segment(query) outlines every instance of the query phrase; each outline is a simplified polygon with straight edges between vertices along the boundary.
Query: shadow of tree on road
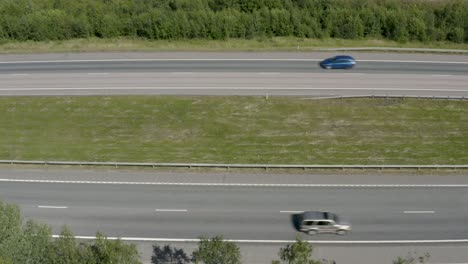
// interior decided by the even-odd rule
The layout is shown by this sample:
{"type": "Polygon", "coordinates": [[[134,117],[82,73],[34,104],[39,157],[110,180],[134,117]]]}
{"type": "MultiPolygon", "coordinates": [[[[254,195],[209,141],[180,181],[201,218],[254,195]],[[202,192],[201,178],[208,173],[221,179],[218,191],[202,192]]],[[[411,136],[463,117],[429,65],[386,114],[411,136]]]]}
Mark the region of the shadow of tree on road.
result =
{"type": "Polygon", "coordinates": [[[167,245],[163,246],[162,248],[158,245],[153,245],[153,254],[151,258],[151,263],[156,264],[185,264],[190,263],[192,262],[191,258],[189,258],[183,249],[172,248],[171,246],[167,245]]]}

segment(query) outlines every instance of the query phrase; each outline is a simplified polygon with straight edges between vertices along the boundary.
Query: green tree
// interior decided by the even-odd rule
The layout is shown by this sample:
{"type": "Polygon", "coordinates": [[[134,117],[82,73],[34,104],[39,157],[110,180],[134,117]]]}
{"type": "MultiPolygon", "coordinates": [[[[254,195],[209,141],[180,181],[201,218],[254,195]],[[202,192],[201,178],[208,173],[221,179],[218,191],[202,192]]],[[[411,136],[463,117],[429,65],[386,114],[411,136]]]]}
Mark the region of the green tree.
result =
{"type": "Polygon", "coordinates": [[[241,263],[241,258],[240,249],[234,242],[224,241],[222,236],[216,236],[210,239],[205,238],[201,238],[201,239],[198,245],[198,249],[193,252],[193,260],[195,263],[214,264],[237,264],[241,263]]]}
{"type": "Polygon", "coordinates": [[[50,263],[52,247],[51,234],[50,228],[46,225],[34,222],[33,220],[28,220],[25,225],[23,229],[24,236],[22,252],[22,257],[25,257],[18,263],[50,263]]]}
{"type": "Polygon", "coordinates": [[[397,41],[403,42],[407,41],[409,36],[408,31],[407,15],[404,11],[400,10],[389,10],[386,14],[386,18],[384,27],[384,31],[383,33],[386,38],[397,41]]]}
{"type": "Polygon", "coordinates": [[[78,264],[82,263],[81,260],[80,246],[78,245],[74,236],[70,229],[65,227],[61,230],[60,237],[55,240],[53,244],[53,248],[51,262],[53,264],[78,264]]]}
{"type": "Polygon", "coordinates": [[[12,263],[16,260],[17,256],[21,254],[21,245],[23,241],[23,234],[21,221],[21,217],[19,208],[15,205],[8,204],[4,203],[0,199],[0,259],[4,260],[7,263],[12,263]]]}
{"type": "Polygon", "coordinates": [[[289,244],[284,247],[280,249],[279,254],[281,261],[273,261],[274,264],[286,263],[289,264],[320,264],[320,262],[312,259],[312,251],[313,251],[312,247],[308,242],[303,240],[298,236],[293,244],[289,244]]]}
{"type": "Polygon", "coordinates": [[[91,264],[113,264],[117,263],[122,264],[140,264],[138,252],[134,244],[127,244],[123,243],[120,239],[114,240],[110,240],[102,234],[98,232],[96,235],[96,240],[90,245],[84,248],[86,250],[83,252],[82,259],[83,259],[82,263],[91,264]]]}
{"type": "Polygon", "coordinates": [[[139,257],[135,244],[125,244],[120,240],[109,240],[99,233],[97,234],[97,238],[92,244],[77,244],[72,233],[68,228],[64,227],[61,232],[61,236],[54,241],[52,240],[50,228],[46,225],[37,223],[32,220],[28,220],[24,225],[18,206],[10,204],[4,203],[0,199],[0,264],[22,264],[26,263],[35,264],[76,264],[80,263],[89,264],[140,264],[139,257]]]}
{"type": "Polygon", "coordinates": [[[32,220],[28,220],[23,226],[21,215],[18,206],[4,203],[0,200],[0,257],[4,262],[13,264],[20,263],[50,263],[51,241],[51,232],[48,226],[36,223],[32,220]]]}

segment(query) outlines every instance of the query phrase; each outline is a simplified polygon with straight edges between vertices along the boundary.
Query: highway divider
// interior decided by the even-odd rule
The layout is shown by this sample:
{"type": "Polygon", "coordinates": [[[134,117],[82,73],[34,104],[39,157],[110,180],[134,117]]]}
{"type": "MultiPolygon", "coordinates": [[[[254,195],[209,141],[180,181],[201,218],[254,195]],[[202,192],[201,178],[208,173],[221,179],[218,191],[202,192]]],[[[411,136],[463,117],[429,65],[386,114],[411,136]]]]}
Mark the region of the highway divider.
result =
{"type": "Polygon", "coordinates": [[[453,170],[462,169],[460,170],[468,169],[468,165],[311,165],[289,164],[221,164],[199,163],[167,163],[123,162],[104,162],[82,161],[48,161],[26,160],[0,160],[0,164],[36,165],[75,166],[92,166],[125,167],[150,167],[155,168],[159,167],[170,168],[223,168],[228,169],[232,168],[243,169],[321,169],[378,169],[414,169],[418,170],[425,169],[444,169],[453,170]]]}

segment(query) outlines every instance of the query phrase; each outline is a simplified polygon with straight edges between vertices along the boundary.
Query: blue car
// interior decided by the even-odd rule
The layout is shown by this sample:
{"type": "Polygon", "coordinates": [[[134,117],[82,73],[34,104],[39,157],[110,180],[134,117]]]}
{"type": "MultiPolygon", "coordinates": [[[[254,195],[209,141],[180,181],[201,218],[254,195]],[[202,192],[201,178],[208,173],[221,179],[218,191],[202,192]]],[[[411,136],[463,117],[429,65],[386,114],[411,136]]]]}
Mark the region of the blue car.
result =
{"type": "Polygon", "coordinates": [[[354,58],[350,56],[344,55],[339,55],[341,56],[337,56],[330,58],[328,58],[324,60],[319,63],[320,67],[324,68],[325,69],[348,69],[353,68],[356,64],[356,62],[354,58]]]}

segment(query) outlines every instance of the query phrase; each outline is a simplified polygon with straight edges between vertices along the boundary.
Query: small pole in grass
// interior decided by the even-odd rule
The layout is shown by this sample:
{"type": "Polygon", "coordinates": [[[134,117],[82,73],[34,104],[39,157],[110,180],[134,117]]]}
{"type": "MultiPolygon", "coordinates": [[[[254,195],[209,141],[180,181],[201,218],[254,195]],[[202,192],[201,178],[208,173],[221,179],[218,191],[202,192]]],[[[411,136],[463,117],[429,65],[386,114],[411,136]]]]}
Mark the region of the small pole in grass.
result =
{"type": "Polygon", "coordinates": [[[267,101],[269,98],[268,93],[266,93],[265,98],[267,101]]]}

